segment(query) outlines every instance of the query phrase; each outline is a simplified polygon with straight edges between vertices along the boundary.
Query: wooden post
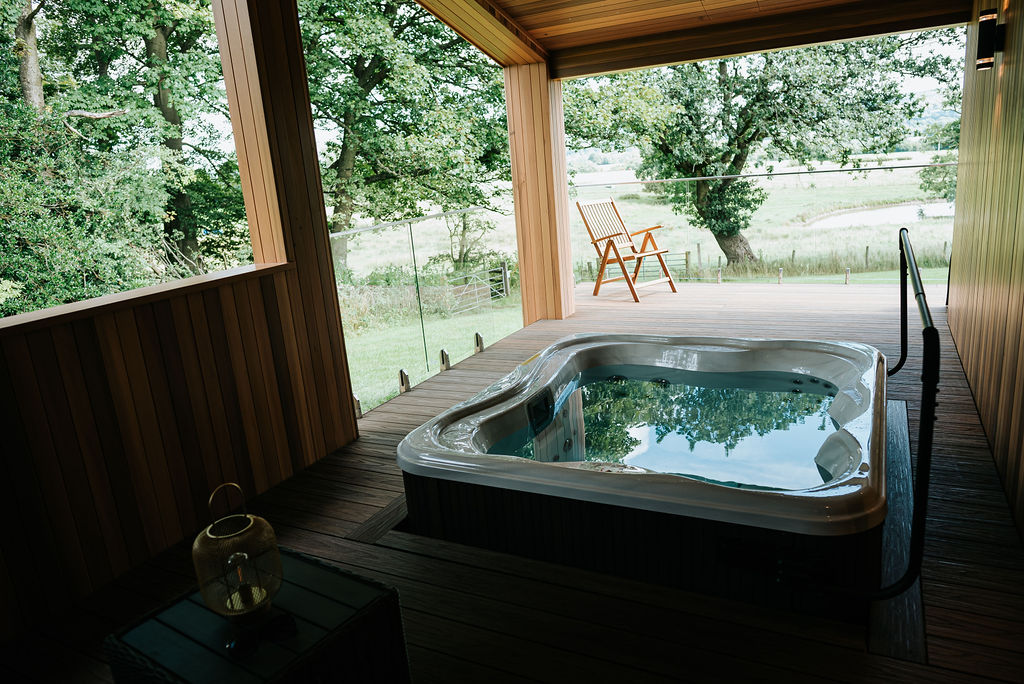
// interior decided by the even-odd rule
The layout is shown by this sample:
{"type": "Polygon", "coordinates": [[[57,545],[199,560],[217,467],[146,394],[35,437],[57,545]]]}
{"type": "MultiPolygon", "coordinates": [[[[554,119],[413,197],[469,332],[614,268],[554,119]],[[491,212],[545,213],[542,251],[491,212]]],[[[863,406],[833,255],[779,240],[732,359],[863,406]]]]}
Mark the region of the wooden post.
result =
{"type": "Polygon", "coordinates": [[[697,259],[697,267],[699,272],[702,269],[703,265],[701,251],[701,245],[699,241],[696,245],[697,259]]]}
{"type": "Polygon", "coordinates": [[[722,283],[722,269],[719,267],[717,270],[717,283],[720,284],[722,283]]]}
{"type": "Polygon", "coordinates": [[[685,259],[684,264],[684,277],[689,277],[690,273],[691,252],[686,250],[684,258],[685,259]]]}
{"type": "Polygon", "coordinates": [[[256,264],[290,262],[296,267],[282,277],[282,292],[276,304],[293,324],[292,335],[284,340],[287,351],[287,367],[280,375],[294,398],[294,415],[301,439],[290,447],[308,464],[354,440],[358,436],[326,219],[308,87],[308,81],[295,0],[269,3],[243,0],[213,0],[213,10],[248,222],[256,264]]]}
{"type": "Polygon", "coordinates": [[[845,271],[845,284],[848,285],[850,284],[850,268],[846,268],[845,271]]]}
{"type": "Polygon", "coordinates": [[[791,265],[794,264],[795,264],[795,258],[796,250],[794,249],[792,250],[791,259],[791,265]]]}
{"type": "Polygon", "coordinates": [[[870,247],[866,245],[865,250],[865,270],[869,270],[870,269],[869,262],[869,251],[870,247]]]}
{"type": "Polygon", "coordinates": [[[721,255],[719,255],[718,258],[718,268],[720,272],[721,270],[721,255]]]}
{"type": "Polygon", "coordinates": [[[783,268],[781,267],[779,268],[778,279],[778,284],[783,284],[783,268]]]}
{"type": "Polygon", "coordinates": [[[563,319],[575,312],[574,289],[569,226],[569,206],[565,154],[561,82],[549,78],[547,63],[508,66],[504,68],[507,115],[511,156],[513,192],[520,271],[520,281],[524,326],[542,319],[563,319]]]}

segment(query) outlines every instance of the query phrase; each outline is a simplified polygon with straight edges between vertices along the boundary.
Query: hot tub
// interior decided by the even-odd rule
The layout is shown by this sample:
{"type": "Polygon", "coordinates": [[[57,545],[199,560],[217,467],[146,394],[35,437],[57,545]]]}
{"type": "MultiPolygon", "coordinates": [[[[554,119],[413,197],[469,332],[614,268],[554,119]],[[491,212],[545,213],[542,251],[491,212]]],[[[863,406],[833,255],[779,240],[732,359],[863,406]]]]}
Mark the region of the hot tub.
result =
{"type": "Polygon", "coordinates": [[[868,345],[841,342],[583,334],[566,338],[540,352],[499,382],[411,432],[398,447],[398,461],[404,475],[409,515],[406,526],[413,532],[632,577],[817,612],[833,587],[844,595],[878,586],[881,525],[885,516],[885,358],[868,345]]]}

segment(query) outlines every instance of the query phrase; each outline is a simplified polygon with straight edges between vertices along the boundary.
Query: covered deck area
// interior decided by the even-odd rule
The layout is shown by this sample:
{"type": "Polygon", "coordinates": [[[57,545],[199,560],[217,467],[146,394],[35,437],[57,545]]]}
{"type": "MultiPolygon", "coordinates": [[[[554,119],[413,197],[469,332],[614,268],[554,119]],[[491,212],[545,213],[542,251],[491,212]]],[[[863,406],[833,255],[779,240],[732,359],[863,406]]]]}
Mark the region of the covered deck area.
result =
{"type": "MultiPolygon", "coordinates": [[[[395,445],[414,427],[492,383],[543,347],[568,334],[590,331],[849,340],[872,344],[892,359],[899,356],[899,290],[897,286],[683,284],[678,295],[653,289],[643,291],[641,306],[633,303],[625,287],[609,287],[596,299],[585,285],[576,286],[576,313],[563,320],[539,320],[365,415],[359,422],[360,438],[260,496],[249,507],[273,523],[281,544],[398,587],[414,682],[466,681],[631,682],[726,680],[960,682],[1020,679],[1024,666],[1024,553],[977,411],[948,328],[942,288],[928,293],[942,339],[942,373],[922,585],[927,660],[918,664],[869,653],[861,630],[850,625],[783,613],[421,537],[393,529],[404,515],[402,477],[395,463],[395,445]]],[[[83,602],[72,616],[7,645],[0,668],[4,679],[110,681],[99,643],[106,634],[194,584],[188,544],[182,542],[83,602]]],[[[920,338],[912,318],[908,365],[889,382],[888,397],[908,402],[911,439],[916,437],[919,400],[920,338]]]]}

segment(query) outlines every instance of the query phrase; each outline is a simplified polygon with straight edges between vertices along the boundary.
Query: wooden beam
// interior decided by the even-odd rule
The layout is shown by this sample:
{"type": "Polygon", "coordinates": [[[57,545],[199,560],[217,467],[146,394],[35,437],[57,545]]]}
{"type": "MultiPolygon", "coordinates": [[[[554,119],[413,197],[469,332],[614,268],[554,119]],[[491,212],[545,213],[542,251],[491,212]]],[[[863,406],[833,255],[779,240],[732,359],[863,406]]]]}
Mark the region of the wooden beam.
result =
{"type": "Polygon", "coordinates": [[[472,44],[503,66],[518,65],[541,62],[547,59],[547,52],[534,38],[495,3],[488,0],[417,0],[418,3],[472,44]]]}
{"type": "Polygon", "coordinates": [[[528,325],[539,319],[560,319],[568,317],[575,311],[569,227],[569,209],[565,154],[561,83],[549,78],[546,63],[505,67],[506,104],[509,135],[524,325],[528,325]]]}
{"type": "Polygon", "coordinates": [[[213,6],[249,223],[256,261],[286,261],[295,264],[295,269],[284,281],[287,292],[285,309],[292,315],[300,356],[312,362],[290,369],[303,378],[297,386],[306,388],[309,409],[328,453],[356,438],[357,432],[329,239],[308,88],[308,83],[295,0],[264,2],[257,0],[214,0],[213,6]]]}
{"type": "Polygon", "coordinates": [[[809,11],[799,11],[730,23],[723,23],[671,32],[604,42],[550,51],[551,78],[570,78],[716,58],[914,30],[967,23],[971,18],[971,3],[964,0],[909,0],[882,6],[871,0],[859,0],[845,4],[809,11]]]}

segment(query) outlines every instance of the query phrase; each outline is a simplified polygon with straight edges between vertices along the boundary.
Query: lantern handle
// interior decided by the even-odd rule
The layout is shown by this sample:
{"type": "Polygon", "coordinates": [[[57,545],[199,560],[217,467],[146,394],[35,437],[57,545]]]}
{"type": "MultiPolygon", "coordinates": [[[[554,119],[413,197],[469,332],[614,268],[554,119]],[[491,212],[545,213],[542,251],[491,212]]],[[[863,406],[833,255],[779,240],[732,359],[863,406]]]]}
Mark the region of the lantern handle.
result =
{"type": "MultiPolygon", "coordinates": [[[[224,487],[233,487],[237,489],[242,498],[242,511],[244,515],[246,512],[244,492],[238,483],[231,482],[225,482],[214,489],[208,500],[208,507],[212,519],[213,515],[213,511],[212,506],[214,498],[224,487]]],[[[227,500],[229,507],[231,502],[227,500]]]]}

